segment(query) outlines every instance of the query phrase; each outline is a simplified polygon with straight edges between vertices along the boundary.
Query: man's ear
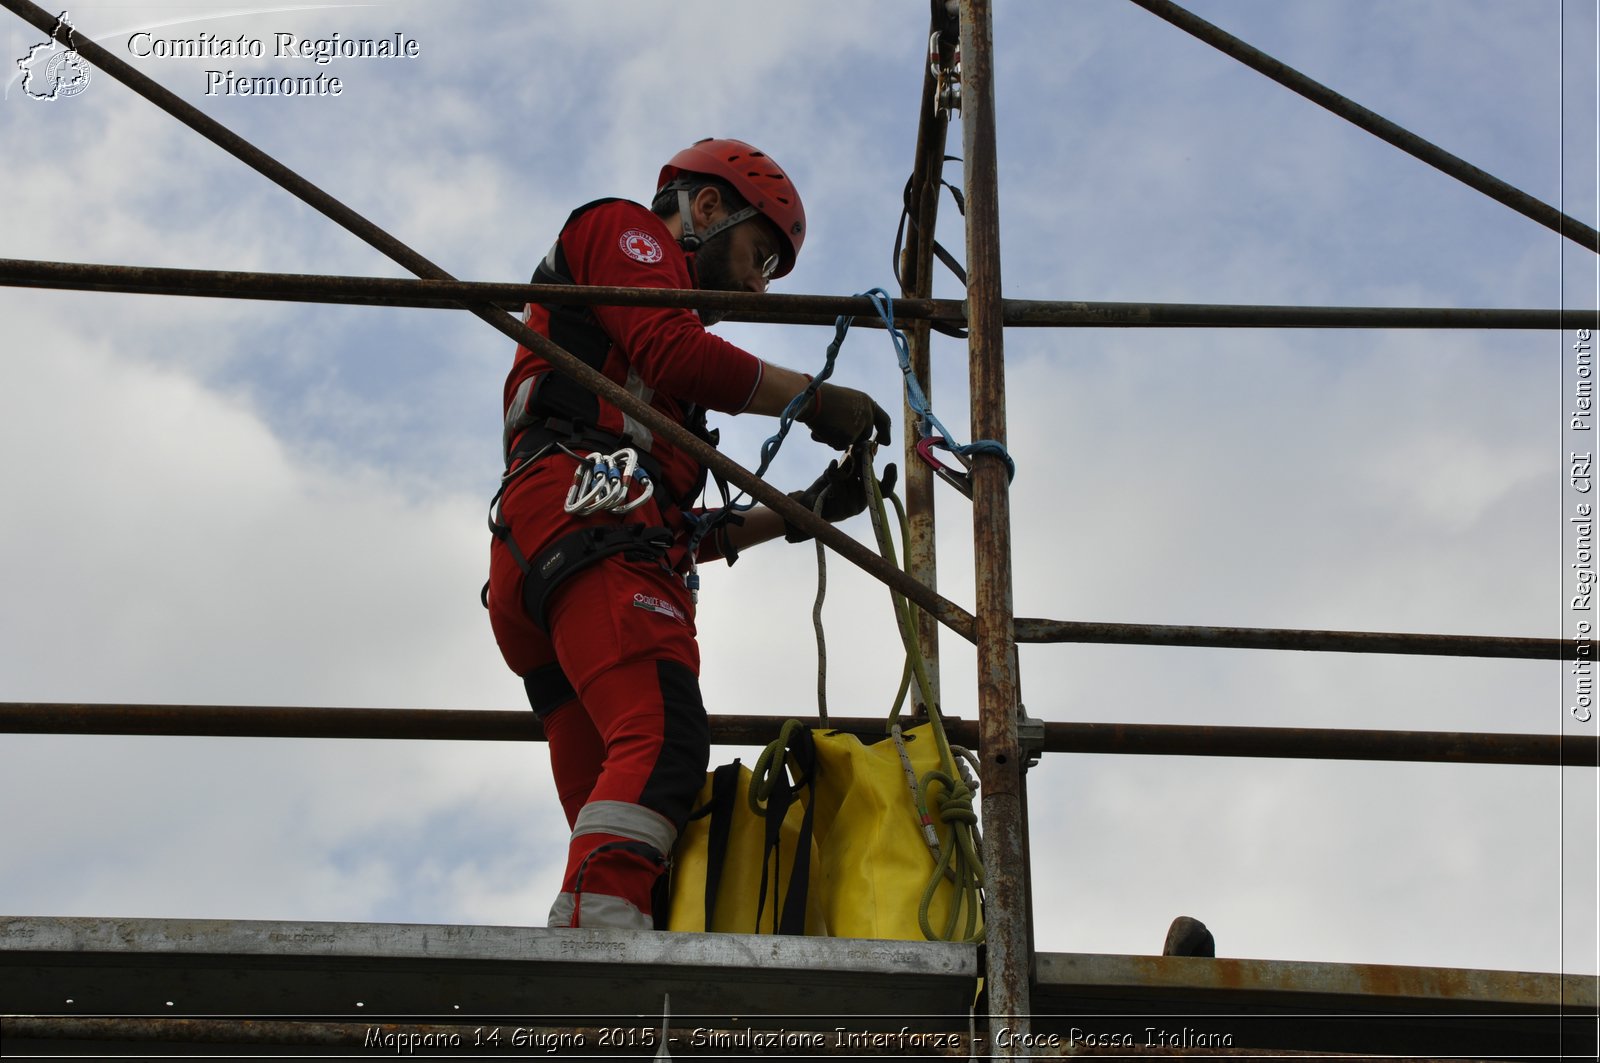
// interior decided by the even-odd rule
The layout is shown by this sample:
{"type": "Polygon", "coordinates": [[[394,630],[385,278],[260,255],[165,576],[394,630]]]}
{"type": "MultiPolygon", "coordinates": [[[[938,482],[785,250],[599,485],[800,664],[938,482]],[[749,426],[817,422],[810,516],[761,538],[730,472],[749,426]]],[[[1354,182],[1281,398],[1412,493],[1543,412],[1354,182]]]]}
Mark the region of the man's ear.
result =
{"type": "Polygon", "coordinates": [[[691,201],[691,210],[695,227],[698,231],[712,223],[717,217],[723,205],[721,192],[716,186],[707,184],[696,192],[691,201]]]}

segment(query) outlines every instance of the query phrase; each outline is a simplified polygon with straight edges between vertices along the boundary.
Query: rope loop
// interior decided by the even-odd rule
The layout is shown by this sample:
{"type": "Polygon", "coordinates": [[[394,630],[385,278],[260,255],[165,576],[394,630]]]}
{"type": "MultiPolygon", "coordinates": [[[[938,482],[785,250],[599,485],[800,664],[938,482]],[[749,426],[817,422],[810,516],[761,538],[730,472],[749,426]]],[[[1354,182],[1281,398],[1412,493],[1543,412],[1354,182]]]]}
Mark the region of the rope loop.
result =
{"type": "Polygon", "coordinates": [[[765,817],[767,802],[777,785],[780,773],[785,770],[785,757],[796,733],[805,726],[798,720],[790,719],[784,723],[777,738],[763,749],[752,769],[752,778],[747,795],[748,806],[757,817],[765,817]]]}

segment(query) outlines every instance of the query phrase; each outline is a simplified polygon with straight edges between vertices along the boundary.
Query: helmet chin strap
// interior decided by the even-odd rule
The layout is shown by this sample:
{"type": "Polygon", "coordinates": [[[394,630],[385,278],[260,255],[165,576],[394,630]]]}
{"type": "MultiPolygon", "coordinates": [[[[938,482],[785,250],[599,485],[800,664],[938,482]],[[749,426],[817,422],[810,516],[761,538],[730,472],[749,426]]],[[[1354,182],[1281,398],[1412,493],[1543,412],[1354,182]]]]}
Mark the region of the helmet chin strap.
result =
{"type": "Polygon", "coordinates": [[[717,234],[760,213],[755,207],[747,206],[710,225],[703,233],[696,233],[692,217],[690,193],[688,189],[678,189],[678,202],[682,233],[677,242],[686,253],[697,252],[703,245],[717,234]]]}

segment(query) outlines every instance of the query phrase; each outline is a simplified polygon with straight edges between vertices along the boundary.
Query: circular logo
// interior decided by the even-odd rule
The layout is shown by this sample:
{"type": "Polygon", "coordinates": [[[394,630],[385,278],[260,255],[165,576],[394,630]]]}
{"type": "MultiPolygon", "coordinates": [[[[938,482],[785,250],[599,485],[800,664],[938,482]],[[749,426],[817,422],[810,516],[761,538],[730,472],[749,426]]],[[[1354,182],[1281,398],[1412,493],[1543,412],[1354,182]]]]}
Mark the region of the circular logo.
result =
{"type": "Polygon", "coordinates": [[[663,255],[662,247],[658,240],[649,234],[639,229],[630,229],[620,236],[619,245],[623,252],[631,258],[644,263],[651,264],[662,261],[663,255]]]}
{"type": "Polygon", "coordinates": [[[65,51],[54,56],[49,60],[46,70],[46,83],[51,86],[50,93],[51,97],[69,97],[77,95],[84,91],[90,80],[90,66],[74,51],[65,51]]]}

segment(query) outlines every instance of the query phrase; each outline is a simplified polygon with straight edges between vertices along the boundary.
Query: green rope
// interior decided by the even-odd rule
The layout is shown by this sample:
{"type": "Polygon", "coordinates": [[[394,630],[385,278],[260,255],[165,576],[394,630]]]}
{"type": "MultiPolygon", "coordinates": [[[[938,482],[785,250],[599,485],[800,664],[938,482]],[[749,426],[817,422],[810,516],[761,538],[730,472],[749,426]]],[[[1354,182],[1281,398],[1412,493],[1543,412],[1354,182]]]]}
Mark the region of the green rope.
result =
{"type": "MultiPolygon", "coordinates": [[[[983,903],[984,868],[979,854],[981,842],[972,800],[977,783],[969,779],[946,736],[938,705],[927,695],[932,690],[917,635],[913,604],[891,588],[891,601],[907,658],[901,684],[886,726],[898,746],[923,833],[935,865],[919,901],[918,923],[926,939],[980,943],[984,938],[984,929],[978,925],[983,903]],[[941,767],[925,773],[920,779],[914,778],[900,733],[899,717],[909,685],[914,678],[922,694],[941,767]],[[931,924],[930,907],[942,880],[952,881],[956,890],[946,925],[938,932],[931,924]],[[948,827],[951,845],[939,845],[935,822],[948,827]]],[[[870,501],[868,508],[881,554],[893,565],[901,567],[888,526],[882,490],[868,460],[860,462],[870,501]]],[[[889,494],[898,514],[902,541],[909,541],[908,518],[897,496],[889,494]]]]}
{"type": "Polygon", "coordinates": [[[766,803],[776,785],[777,773],[784,770],[784,757],[795,734],[806,726],[801,721],[792,719],[783,724],[778,738],[764,747],[752,770],[752,777],[747,796],[747,802],[751,811],[759,817],[765,817],[766,803]]]}

